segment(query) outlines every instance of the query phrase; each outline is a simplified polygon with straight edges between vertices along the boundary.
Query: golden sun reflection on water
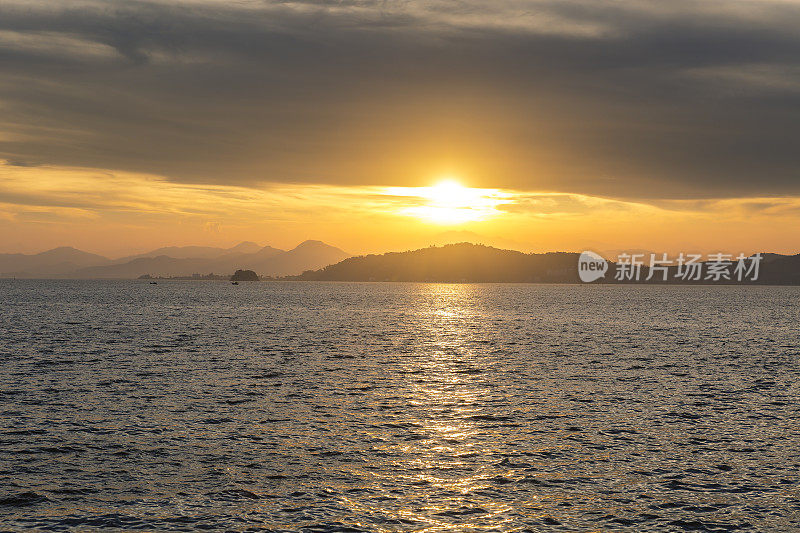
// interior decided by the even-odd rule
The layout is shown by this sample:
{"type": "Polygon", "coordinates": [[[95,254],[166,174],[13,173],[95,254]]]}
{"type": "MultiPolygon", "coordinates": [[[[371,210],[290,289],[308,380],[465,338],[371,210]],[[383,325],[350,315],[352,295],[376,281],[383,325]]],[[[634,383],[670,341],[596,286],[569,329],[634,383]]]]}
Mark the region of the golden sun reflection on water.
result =
{"type": "Polygon", "coordinates": [[[405,371],[410,420],[416,425],[420,438],[404,446],[405,462],[396,465],[396,474],[404,483],[419,487],[419,499],[425,501],[429,494],[450,493],[448,500],[435,499],[417,510],[406,510],[400,514],[406,518],[429,523],[423,531],[465,530],[489,522],[500,528],[510,519],[500,516],[512,509],[507,503],[490,497],[477,497],[480,503],[476,506],[476,495],[491,484],[490,479],[496,475],[496,469],[479,459],[492,452],[481,440],[481,402],[488,392],[487,384],[481,376],[485,366],[491,363],[470,348],[480,334],[474,302],[478,286],[466,284],[421,284],[415,287],[421,304],[413,312],[420,329],[413,356],[403,358],[402,365],[405,371]],[[452,524],[453,516],[460,516],[458,526],[452,524]]]}

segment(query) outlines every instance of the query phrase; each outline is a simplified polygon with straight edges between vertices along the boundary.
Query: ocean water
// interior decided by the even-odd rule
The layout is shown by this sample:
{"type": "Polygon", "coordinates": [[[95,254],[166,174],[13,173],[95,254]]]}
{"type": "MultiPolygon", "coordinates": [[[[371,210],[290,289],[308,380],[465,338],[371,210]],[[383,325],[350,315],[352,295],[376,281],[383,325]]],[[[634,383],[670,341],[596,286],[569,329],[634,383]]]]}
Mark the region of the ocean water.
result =
{"type": "Polygon", "coordinates": [[[800,287],[743,287],[414,284],[161,282],[0,280],[0,530],[38,530],[263,531],[800,531],[800,339],[800,287]]]}

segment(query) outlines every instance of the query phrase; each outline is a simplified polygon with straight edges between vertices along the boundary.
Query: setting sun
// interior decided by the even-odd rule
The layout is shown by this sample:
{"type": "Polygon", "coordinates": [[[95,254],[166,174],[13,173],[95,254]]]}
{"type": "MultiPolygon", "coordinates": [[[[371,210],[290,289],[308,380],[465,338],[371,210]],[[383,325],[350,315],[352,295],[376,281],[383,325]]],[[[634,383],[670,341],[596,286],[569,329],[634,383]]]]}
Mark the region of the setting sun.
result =
{"type": "Polygon", "coordinates": [[[483,189],[466,187],[454,179],[448,178],[428,187],[395,187],[387,190],[387,194],[395,196],[405,196],[420,204],[405,208],[398,212],[403,215],[412,216],[430,222],[450,225],[483,220],[500,214],[498,206],[511,201],[509,194],[495,189],[483,189]]]}

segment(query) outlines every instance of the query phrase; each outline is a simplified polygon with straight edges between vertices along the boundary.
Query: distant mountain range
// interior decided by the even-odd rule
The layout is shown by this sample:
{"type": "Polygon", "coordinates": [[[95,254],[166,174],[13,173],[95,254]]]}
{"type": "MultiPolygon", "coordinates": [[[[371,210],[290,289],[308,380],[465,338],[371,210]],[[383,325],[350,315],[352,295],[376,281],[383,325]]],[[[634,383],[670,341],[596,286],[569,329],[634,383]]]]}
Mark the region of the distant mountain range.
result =
{"type": "MultiPolygon", "coordinates": [[[[403,281],[426,282],[524,282],[547,283],[580,283],[578,275],[578,254],[566,252],[531,254],[466,243],[459,243],[404,252],[351,257],[320,269],[284,278],[290,280],[313,281],[403,281]]],[[[758,284],[800,285],[800,254],[792,256],[763,253],[758,284]]],[[[614,278],[615,264],[610,262],[609,273],[597,283],[617,283],[614,278]]],[[[660,283],[709,283],[708,281],[688,282],[675,278],[675,267],[669,271],[668,281],[660,283]]],[[[643,268],[641,279],[647,279],[648,268],[643,268]]],[[[657,278],[649,283],[659,283],[657,278]]]]}
{"type": "Polygon", "coordinates": [[[29,255],[23,254],[0,254],[0,277],[37,277],[41,278],[58,277],[66,273],[74,272],[82,268],[94,266],[109,265],[112,261],[102,256],[85,252],[69,247],[59,247],[42,253],[29,255]]]}
{"type": "Polygon", "coordinates": [[[0,254],[0,277],[39,278],[111,279],[130,279],[145,275],[169,277],[212,273],[228,275],[240,269],[252,270],[263,276],[283,276],[297,274],[310,269],[316,269],[342,260],[351,254],[319,241],[308,240],[288,251],[266,246],[262,247],[252,242],[244,242],[231,248],[219,248],[194,246],[161,248],[150,252],[113,260],[68,247],[63,247],[36,254],[0,254]]]}
{"type": "MultiPolygon", "coordinates": [[[[151,252],[113,260],[67,247],[58,248],[38,254],[0,254],[0,277],[104,279],[131,279],[146,275],[157,277],[177,277],[213,274],[228,276],[237,270],[252,270],[262,276],[288,280],[311,281],[402,281],[425,282],[509,282],[578,283],[578,254],[569,252],[527,253],[468,243],[451,244],[411,251],[352,257],[344,251],[319,241],[305,241],[292,250],[287,251],[246,241],[231,248],[218,248],[193,246],[160,248],[151,252]]],[[[763,253],[758,284],[800,285],[800,256],[763,253]]],[[[614,283],[615,263],[610,263],[609,273],[597,283],[614,283]]],[[[675,278],[674,267],[669,272],[669,283],[688,283],[675,278]]],[[[641,279],[647,278],[647,269],[643,267],[641,279]]]]}
{"type": "Polygon", "coordinates": [[[166,247],[161,248],[145,253],[125,257],[115,260],[114,263],[121,264],[137,259],[164,256],[171,257],[177,259],[195,259],[206,258],[204,259],[218,258],[224,255],[235,254],[250,254],[258,252],[265,248],[276,249],[268,247],[263,247],[253,242],[245,241],[231,248],[205,247],[200,246],[166,247]]]}

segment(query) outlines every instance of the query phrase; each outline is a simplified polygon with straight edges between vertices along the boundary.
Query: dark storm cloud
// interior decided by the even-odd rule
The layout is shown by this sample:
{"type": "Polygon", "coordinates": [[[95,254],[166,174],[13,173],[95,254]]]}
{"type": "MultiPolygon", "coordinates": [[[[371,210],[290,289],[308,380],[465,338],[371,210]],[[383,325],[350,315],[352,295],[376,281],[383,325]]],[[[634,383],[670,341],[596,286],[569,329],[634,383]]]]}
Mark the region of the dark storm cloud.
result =
{"type": "Polygon", "coordinates": [[[13,161],[130,170],[161,174],[175,181],[246,184],[264,181],[351,184],[408,184],[428,179],[438,165],[465,169],[474,185],[646,198],[800,194],[800,69],[800,6],[789,2],[498,1],[494,2],[460,1],[169,2],[1,2],[0,12],[0,157],[13,161]]]}

